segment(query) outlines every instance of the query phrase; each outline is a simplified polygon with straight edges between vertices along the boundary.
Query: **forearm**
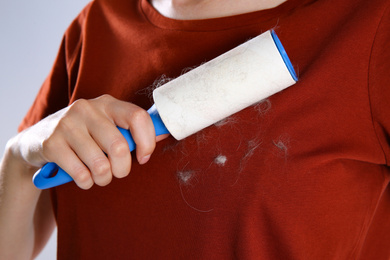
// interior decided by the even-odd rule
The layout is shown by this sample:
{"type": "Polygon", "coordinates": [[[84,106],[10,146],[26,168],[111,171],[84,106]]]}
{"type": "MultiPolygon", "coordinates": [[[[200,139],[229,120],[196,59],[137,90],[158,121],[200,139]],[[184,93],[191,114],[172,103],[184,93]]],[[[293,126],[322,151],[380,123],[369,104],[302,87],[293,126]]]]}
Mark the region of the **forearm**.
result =
{"type": "MultiPolygon", "coordinates": [[[[15,152],[13,148],[13,141],[10,141],[0,165],[0,259],[29,259],[33,256],[37,243],[40,244],[36,237],[36,227],[34,217],[37,213],[37,209],[38,201],[40,201],[41,191],[34,187],[31,180],[32,175],[36,169],[25,164],[15,152]]],[[[39,216],[42,213],[38,212],[39,216]]]]}

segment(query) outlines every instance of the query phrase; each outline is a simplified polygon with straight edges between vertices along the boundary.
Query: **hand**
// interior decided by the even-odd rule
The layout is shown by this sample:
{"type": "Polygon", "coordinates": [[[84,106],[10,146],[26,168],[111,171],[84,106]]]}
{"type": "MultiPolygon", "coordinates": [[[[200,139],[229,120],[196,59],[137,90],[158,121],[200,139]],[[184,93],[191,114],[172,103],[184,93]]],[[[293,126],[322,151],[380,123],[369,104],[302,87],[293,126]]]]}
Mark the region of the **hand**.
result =
{"type": "Polygon", "coordinates": [[[19,148],[21,156],[28,164],[40,167],[47,162],[54,162],[69,174],[80,188],[88,189],[95,183],[101,187],[111,182],[113,176],[121,178],[129,174],[131,166],[131,157],[128,145],[125,139],[115,126],[129,129],[137,146],[136,155],[139,164],[147,163],[155,147],[156,141],[163,139],[168,135],[156,137],[152,122],[147,112],[134,104],[118,100],[108,95],[104,95],[95,99],[89,100],[78,100],[71,105],[44,119],[35,125],[23,131],[18,139],[19,148]]]}

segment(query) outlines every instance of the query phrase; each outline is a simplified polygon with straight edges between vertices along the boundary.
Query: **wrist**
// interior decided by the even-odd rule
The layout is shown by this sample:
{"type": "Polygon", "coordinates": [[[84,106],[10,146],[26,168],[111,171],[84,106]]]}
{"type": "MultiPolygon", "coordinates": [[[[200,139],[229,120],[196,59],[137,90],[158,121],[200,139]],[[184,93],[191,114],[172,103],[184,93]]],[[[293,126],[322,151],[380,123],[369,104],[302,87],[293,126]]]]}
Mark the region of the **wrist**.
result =
{"type": "Polygon", "coordinates": [[[33,174],[37,171],[39,167],[33,165],[26,161],[25,157],[22,154],[20,147],[20,134],[19,134],[9,140],[6,145],[3,158],[1,164],[1,168],[2,174],[6,174],[8,172],[15,176],[19,174],[19,178],[25,178],[31,180],[33,174]]]}

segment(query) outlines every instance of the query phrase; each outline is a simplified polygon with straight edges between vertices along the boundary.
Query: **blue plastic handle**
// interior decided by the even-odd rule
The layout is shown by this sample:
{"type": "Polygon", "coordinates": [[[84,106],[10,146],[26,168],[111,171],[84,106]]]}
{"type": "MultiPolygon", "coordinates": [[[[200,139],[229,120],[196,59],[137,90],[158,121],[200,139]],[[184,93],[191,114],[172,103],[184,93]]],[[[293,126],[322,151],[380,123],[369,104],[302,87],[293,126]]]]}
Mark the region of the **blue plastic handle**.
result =
{"type": "MultiPolygon", "coordinates": [[[[50,188],[64,184],[69,182],[73,180],[71,176],[68,174],[56,164],[52,162],[48,162],[50,163],[45,164],[42,168],[35,173],[33,177],[33,182],[36,187],[40,189],[45,189],[50,188]]],[[[169,132],[162,121],[154,104],[148,111],[152,119],[154,125],[156,136],[164,134],[169,134],[169,132]]],[[[130,151],[134,150],[136,145],[131,135],[129,130],[118,127],[119,130],[125,138],[129,145],[130,151]]]]}

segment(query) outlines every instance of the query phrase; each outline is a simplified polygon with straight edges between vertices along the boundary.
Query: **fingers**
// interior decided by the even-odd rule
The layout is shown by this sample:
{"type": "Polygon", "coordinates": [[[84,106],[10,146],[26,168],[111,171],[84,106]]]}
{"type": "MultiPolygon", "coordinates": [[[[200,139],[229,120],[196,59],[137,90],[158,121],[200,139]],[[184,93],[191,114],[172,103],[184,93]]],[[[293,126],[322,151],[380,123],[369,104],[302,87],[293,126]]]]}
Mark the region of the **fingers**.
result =
{"type": "MultiPolygon", "coordinates": [[[[120,101],[112,97],[105,95],[93,100],[79,100],[72,104],[65,113],[62,113],[52,134],[43,143],[44,157],[56,163],[69,174],[80,188],[87,189],[95,183],[100,186],[104,186],[110,183],[113,177],[122,178],[129,174],[131,167],[131,155],[127,142],[116,126],[130,130],[137,147],[136,152],[136,156],[139,163],[143,164],[147,162],[154,150],[156,144],[156,140],[154,128],[152,121],[148,113],[141,108],[131,103],[120,101]]],[[[158,138],[161,139],[165,138],[165,136],[158,138]]]]}
{"type": "MultiPolygon", "coordinates": [[[[130,171],[131,165],[131,156],[130,152],[129,147],[125,139],[118,130],[114,124],[107,120],[102,122],[94,121],[89,123],[91,126],[89,133],[98,146],[102,155],[102,150],[106,153],[107,157],[105,156],[106,161],[110,166],[109,170],[111,174],[118,178],[122,178],[128,175],[130,171]]],[[[92,147],[92,143],[89,145],[92,147]]]]}
{"type": "Polygon", "coordinates": [[[47,140],[42,144],[44,157],[49,161],[56,162],[58,166],[62,168],[66,172],[71,175],[73,179],[78,186],[83,189],[88,189],[92,187],[94,183],[91,174],[89,170],[74,152],[73,150],[69,149],[69,146],[62,140],[54,137],[47,140]]]}
{"type": "Polygon", "coordinates": [[[112,118],[114,120],[114,124],[119,126],[125,129],[129,129],[136,145],[136,156],[139,163],[142,164],[146,163],[149,159],[155,148],[156,143],[156,139],[154,127],[150,116],[145,110],[133,104],[127,102],[116,100],[109,96],[101,96],[99,101],[106,102],[106,107],[105,111],[108,118],[112,118]]]}
{"type": "Polygon", "coordinates": [[[146,111],[140,110],[131,114],[130,119],[130,131],[137,146],[136,153],[137,159],[140,164],[145,164],[149,160],[151,155],[155,148],[156,142],[155,136],[155,132],[151,118],[148,115],[146,111]]]}
{"type": "Polygon", "coordinates": [[[91,136],[87,131],[78,131],[78,133],[68,137],[67,141],[69,146],[74,152],[78,157],[79,160],[84,163],[89,170],[94,183],[100,186],[104,186],[110,183],[112,179],[113,174],[111,169],[111,165],[108,159],[100,147],[91,136]],[[82,142],[79,141],[82,140],[82,142]]]}

